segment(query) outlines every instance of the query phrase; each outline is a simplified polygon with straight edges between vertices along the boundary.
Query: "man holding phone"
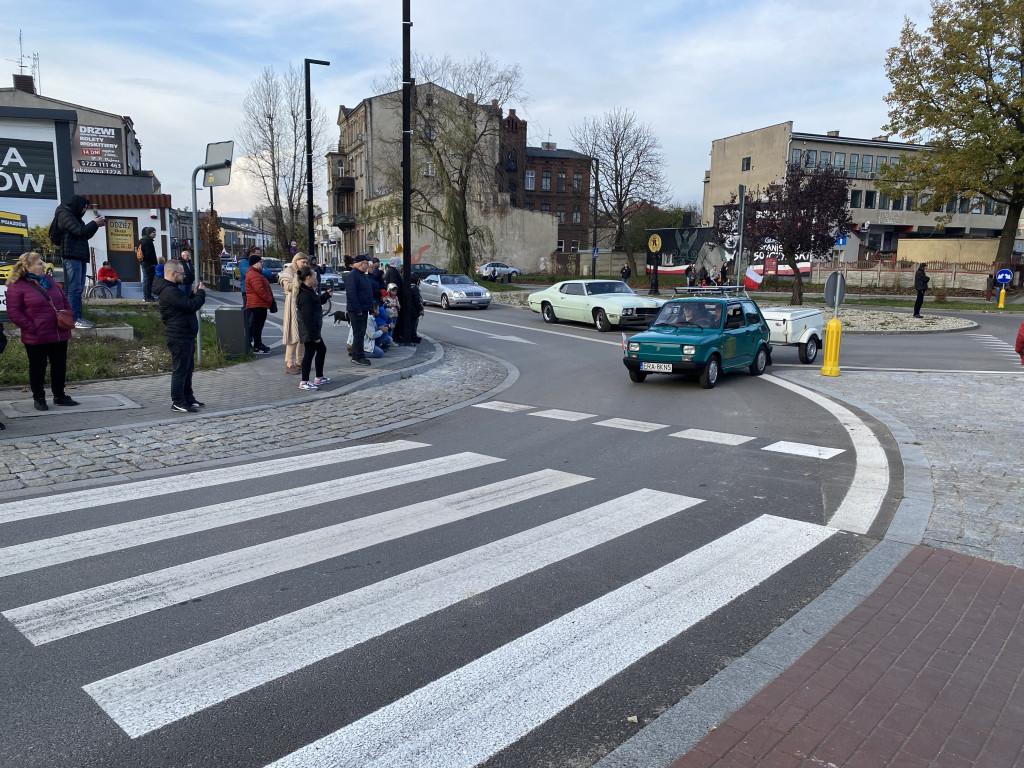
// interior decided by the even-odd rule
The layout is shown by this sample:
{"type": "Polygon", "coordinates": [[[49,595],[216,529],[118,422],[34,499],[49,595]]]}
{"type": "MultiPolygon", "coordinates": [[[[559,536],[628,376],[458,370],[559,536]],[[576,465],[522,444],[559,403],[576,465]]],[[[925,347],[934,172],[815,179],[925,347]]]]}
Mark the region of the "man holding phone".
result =
{"type": "Polygon", "coordinates": [[[172,358],[172,374],[171,383],[172,411],[194,413],[204,405],[195,398],[192,387],[196,338],[199,330],[198,312],[205,302],[205,293],[202,282],[198,282],[190,295],[185,295],[180,288],[185,276],[182,261],[172,260],[165,264],[163,277],[154,277],[153,290],[165,328],[165,339],[172,358]]]}

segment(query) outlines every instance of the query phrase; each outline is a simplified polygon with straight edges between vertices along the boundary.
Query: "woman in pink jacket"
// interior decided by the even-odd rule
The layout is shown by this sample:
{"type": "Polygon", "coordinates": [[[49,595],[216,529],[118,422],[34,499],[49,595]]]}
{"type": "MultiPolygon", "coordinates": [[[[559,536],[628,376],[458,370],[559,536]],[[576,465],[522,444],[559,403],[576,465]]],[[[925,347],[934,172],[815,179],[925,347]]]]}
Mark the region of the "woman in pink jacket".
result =
{"type": "Polygon", "coordinates": [[[30,385],[36,409],[42,411],[48,410],[44,389],[47,363],[50,365],[50,381],[54,404],[60,406],[75,406],[79,403],[65,394],[65,386],[68,342],[72,335],[70,330],[60,330],[57,323],[57,310],[71,311],[70,302],[59,285],[47,276],[42,256],[34,251],[21,255],[12,270],[6,293],[8,318],[21,329],[21,338],[28,356],[30,385]]]}

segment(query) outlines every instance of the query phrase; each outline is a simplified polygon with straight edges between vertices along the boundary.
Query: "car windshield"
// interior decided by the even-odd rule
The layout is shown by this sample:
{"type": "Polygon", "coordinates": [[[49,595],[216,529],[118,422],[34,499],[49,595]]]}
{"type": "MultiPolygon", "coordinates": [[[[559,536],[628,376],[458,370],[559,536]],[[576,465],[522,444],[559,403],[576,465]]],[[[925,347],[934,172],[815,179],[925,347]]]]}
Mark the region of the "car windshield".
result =
{"type": "Polygon", "coordinates": [[[442,275],[441,280],[442,284],[449,285],[453,284],[462,285],[474,284],[473,282],[467,275],[442,275]]]}
{"type": "Polygon", "coordinates": [[[263,260],[265,268],[272,269],[282,269],[282,263],[280,260],[272,258],[264,258],[263,260]]]}
{"type": "Polygon", "coordinates": [[[652,323],[652,327],[660,326],[665,327],[688,327],[704,329],[719,328],[721,321],[721,304],[712,302],[688,301],[686,302],[672,302],[665,304],[652,323]]]}
{"type": "Polygon", "coordinates": [[[606,281],[604,282],[589,282],[585,284],[587,293],[591,295],[608,294],[613,293],[634,295],[634,292],[625,283],[618,281],[606,281]]]}

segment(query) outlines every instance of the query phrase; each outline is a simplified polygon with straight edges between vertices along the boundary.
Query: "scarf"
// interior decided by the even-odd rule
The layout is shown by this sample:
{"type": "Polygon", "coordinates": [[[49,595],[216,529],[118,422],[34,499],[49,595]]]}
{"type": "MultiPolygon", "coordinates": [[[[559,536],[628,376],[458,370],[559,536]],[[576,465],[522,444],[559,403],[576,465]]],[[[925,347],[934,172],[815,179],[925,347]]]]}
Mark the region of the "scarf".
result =
{"type": "Polygon", "coordinates": [[[44,290],[48,292],[54,283],[45,275],[37,275],[33,273],[26,273],[27,278],[37,281],[44,290]]]}

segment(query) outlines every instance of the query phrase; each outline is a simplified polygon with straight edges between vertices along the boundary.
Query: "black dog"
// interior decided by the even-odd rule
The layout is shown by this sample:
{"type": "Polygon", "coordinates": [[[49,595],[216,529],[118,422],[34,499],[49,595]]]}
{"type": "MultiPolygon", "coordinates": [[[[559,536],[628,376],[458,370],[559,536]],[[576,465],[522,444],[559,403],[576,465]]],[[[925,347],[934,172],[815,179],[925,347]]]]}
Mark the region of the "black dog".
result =
{"type": "Polygon", "coordinates": [[[348,322],[348,317],[346,311],[337,311],[333,313],[334,321],[334,325],[340,325],[344,322],[348,322]]]}

